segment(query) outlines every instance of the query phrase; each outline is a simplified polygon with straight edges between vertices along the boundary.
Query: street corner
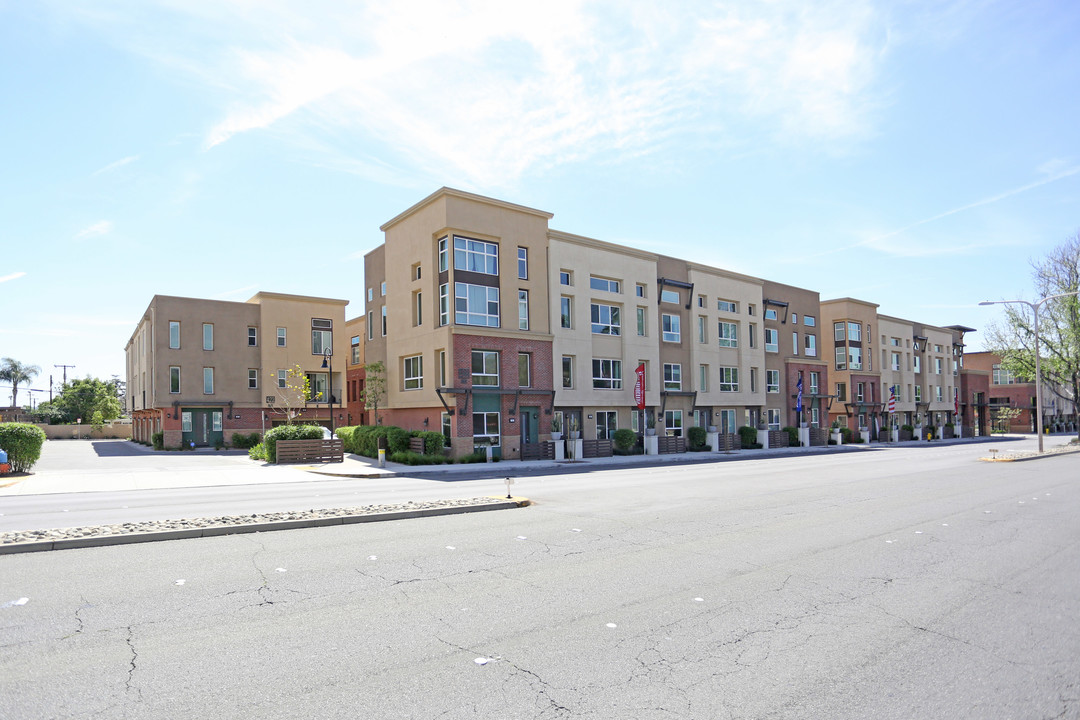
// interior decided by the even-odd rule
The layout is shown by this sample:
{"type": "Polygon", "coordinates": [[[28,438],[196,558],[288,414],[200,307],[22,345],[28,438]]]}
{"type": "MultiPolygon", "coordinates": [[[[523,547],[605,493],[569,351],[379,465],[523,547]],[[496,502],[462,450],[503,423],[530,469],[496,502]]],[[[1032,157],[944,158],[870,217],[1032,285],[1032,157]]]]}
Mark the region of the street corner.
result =
{"type": "Polygon", "coordinates": [[[527,507],[533,504],[532,500],[526,497],[508,495],[504,496],[500,495],[492,495],[490,496],[486,496],[496,500],[507,501],[514,504],[518,507],[527,507]]]}

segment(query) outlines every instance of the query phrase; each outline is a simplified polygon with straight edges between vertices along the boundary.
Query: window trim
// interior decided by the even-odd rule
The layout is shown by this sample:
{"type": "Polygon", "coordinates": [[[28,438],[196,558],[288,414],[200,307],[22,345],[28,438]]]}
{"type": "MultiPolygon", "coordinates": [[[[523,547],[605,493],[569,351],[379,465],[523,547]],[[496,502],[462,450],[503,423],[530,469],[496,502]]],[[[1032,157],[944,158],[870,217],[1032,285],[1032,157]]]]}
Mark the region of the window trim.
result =
{"type": "Polygon", "coordinates": [[[402,358],[402,385],[403,391],[408,391],[419,390],[423,388],[423,354],[415,354],[417,355],[406,356],[402,358]]]}
{"type": "Polygon", "coordinates": [[[181,325],[180,321],[169,321],[169,349],[180,349],[181,345],[181,325]],[[174,345],[173,331],[175,327],[175,343],[174,345]]]}
{"type": "Polygon", "coordinates": [[[623,380],[622,376],[621,359],[603,358],[592,358],[592,370],[593,374],[592,387],[597,390],[622,390],[623,380]],[[605,376],[605,367],[609,373],[605,376]]]}
{"type": "Polygon", "coordinates": [[[472,385],[482,387],[501,387],[501,369],[500,352],[493,350],[488,350],[477,348],[471,349],[471,361],[470,368],[472,385]],[[495,365],[494,373],[488,371],[488,360],[493,356],[495,365]],[[481,372],[476,372],[476,357],[480,355],[481,372]],[[476,378],[487,379],[493,379],[493,382],[483,381],[478,383],[476,378]]]}

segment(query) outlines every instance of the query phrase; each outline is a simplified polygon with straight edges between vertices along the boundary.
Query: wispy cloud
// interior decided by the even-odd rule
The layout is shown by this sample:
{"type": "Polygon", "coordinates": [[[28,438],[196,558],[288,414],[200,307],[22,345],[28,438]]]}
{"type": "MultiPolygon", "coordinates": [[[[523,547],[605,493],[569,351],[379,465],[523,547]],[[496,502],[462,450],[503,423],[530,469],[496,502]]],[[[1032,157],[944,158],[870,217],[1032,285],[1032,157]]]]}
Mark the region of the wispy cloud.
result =
{"type": "Polygon", "coordinates": [[[139,155],[134,155],[123,158],[107,165],[93,172],[91,176],[97,176],[111,171],[133,162],[139,159],[139,155]]]}
{"type": "Polygon", "coordinates": [[[74,237],[75,240],[81,240],[93,237],[101,236],[109,233],[113,228],[113,224],[111,221],[103,220],[87,227],[77,233],[74,237]]]}
{"type": "Polygon", "coordinates": [[[19,271],[6,275],[0,277],[0,283],[2,283],[17,279],[26,276],[26,272],[19,271]]]}

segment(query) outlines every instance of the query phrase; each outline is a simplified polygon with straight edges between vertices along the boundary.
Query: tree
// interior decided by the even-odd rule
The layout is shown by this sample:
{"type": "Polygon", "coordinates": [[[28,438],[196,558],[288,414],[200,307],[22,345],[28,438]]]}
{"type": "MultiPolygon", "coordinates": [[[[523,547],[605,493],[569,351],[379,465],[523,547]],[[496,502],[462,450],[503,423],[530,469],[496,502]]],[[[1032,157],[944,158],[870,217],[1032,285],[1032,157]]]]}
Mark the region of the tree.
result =
{"type": "Polygon", "coordinates": [[[381,425],[381,420],[378,410],[381,402],[385,399],[386,381],[384,364],[380,361],[364,364],[365,376],[365,381],[361,396],[367,409],[373,410],[376,425],[381,425]]]}
{"type": "MultiPolygon", "coordinates": [[[[1040,368],[1044,387],[1063,400],[1075,403],[1080,401],[1080,299],[1074,295],[1046,301],[1039,309],[1040,368]]],[[[1003,322],[992,324],[988,331],[988,347],[1002,358],[1002,366],[1017,376],[1035,379],[1035,339],[1034,316],[1027,304],[1006,304],[1003,322]]],[[[1036,299],[1080,291],[1080,230],[1053,249],[1043,260],[1032,262],[1036,299]]]]}
{"type": "Polygon", "coordinates": [[[50,417],[62,422],[73,422],[80,418],[89,423],[96,413],[100,411],[102,423],[112,420],[120,416],[122,407],[116,393],[117,387],[109,382],[88,376],[82,379],[75,379],[63,385],[59,393],[52,401],[43,403],[39,406],[40,414],[48,413],[50,417]]]}
{"type": "Polygon", "coordinates": [[[276,395],[279,401],[271,411],[284,416],[287,424],[291,425],[293,420],[298,416],[306,403],[310,401],[316,401],[321,397],[321,393],[316,392],[312,397],[310,386],[310,380],[299,364],[285,371],[284,387],[281,387],[277,373],[271,372],[270,375],[273,380],[271,386],[275,388],[276,395]]]}
{"type": "Polygon", "coordinates": [[[29,384],[40,372],[40,367],[22,363],[12,358],[6,357],[0,360],[0,380],[8,381],[12,384],[11,407],[17,407],[17,391],[20,384],[29,384]]]}

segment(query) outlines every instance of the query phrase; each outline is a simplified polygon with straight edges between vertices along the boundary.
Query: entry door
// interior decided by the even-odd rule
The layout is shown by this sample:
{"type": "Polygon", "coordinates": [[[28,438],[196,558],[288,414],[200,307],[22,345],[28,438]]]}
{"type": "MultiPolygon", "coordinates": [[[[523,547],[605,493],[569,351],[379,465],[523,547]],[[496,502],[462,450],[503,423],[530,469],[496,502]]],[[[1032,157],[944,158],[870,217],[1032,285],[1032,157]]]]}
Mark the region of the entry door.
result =
{"type": "Polygon", "coordinates": [[[521,440],[522,443],[537,443],[539,438],[539,408],[535,407],[522,407],[519,416],[521,440]]]}
{"type": "Polygon", "coordinates": [[[196,445],[201,446],[205,446],[209,444],[209,424],[210,413],[207,411],[196,411],[192,413],[192,420],[193,424],[192,431],[192,438],[196,445]]]}

